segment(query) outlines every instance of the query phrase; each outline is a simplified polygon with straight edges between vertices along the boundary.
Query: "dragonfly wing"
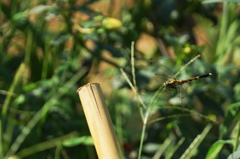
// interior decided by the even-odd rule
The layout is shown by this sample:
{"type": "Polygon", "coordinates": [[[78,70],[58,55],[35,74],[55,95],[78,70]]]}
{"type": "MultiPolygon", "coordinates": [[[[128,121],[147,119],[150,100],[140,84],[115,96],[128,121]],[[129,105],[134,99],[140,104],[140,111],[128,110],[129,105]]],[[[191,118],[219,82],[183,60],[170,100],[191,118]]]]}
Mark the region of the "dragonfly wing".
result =
{"type": "Polygon", "coordinates": [[[184,87],[184,86],[181,85],[177,87],[178,92],[178,96],[179,96],[181,103],[181,105],[184,109],[185,104],[186,106],[187,100],[186,95],[186,91],[184,87]]]}
{"type": "Polygon", "coordinates": [[[157,71],[156,75],[160,76],[167,79],[173,79],[174,78],[174,74],[172,70],[166,67],[162,64],[161,63],[157,63],[157,68],[156,73],[157,71]]]}

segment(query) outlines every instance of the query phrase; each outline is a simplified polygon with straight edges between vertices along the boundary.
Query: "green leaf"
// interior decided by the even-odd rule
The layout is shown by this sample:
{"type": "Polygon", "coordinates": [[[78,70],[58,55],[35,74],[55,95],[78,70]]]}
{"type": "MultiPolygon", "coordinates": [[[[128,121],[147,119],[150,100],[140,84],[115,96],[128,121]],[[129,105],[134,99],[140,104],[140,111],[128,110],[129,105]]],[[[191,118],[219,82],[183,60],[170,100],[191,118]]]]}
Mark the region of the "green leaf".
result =
{"type": "Polygon", "coordinates": [[[53,46],[57,46],[61,45],[68,40],[71,36],[70,34],[62,34],[64,35],[60,35],[55,38],[56,39],[51,40],[50,45],[53,46]]]}
{"type": "Polygon", "coordinates": [[[84,136],[80,137],[77,137],[69,139],[63,142],[63,145],[67,147],[73,147],[80,144],[88,145],[92,145],[94,144],[91,136],[84,136]]]}
{"type": "Polygon", "coordinates": [[[226,108],[229,110],[231,110],[235,108],[239,108],[240,106],[240,102],[236,102],[236,103],[231,104],[226,108]]]}
{"type": "Polygon", "coordinates": [[[224,2],[228,2],[231,3],[229,2],[238,3],[240,2],[237,0],[203,0],[202,3],[215,3],[224,2]]]}
{"type": "Polygon", "coordinates": [[[211,147],[207,154],[206,159],[213,159],[217,158],[218,155],[220,151],[225,144],[233,144],[233,141],[231,140],[220,140],[216,142],[211,146],[211,147]]]}

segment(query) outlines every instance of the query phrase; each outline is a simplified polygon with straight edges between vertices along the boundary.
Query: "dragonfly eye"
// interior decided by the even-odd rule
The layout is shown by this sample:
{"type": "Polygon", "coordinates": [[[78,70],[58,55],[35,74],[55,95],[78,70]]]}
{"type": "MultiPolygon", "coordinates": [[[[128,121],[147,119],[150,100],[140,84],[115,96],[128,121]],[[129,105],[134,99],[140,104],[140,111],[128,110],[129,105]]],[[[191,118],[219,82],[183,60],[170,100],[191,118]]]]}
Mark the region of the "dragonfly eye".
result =
{"type": "Polygon", "coordinates": [[[168,84],[168,82],[165,82],[164,84],[165,88],[168,84]]]}

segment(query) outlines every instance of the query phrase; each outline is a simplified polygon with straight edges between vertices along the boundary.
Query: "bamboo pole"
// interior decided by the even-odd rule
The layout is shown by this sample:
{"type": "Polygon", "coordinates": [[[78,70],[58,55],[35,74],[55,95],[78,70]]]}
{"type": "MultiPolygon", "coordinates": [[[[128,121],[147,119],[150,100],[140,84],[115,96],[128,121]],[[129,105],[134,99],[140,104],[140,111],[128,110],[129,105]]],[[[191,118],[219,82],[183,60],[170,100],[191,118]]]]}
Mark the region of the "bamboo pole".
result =
{"type": "Polygon", "coordinates": [[[99,159],[122,159],[123,157],[121,149],[116,137],[116,135],[114,131],[112,122],[108,111],[105,102],[101,88],[99,84],[97,83],[88,83],[77,90],[84,111],[88,124],[94,143],[99,159]]]}

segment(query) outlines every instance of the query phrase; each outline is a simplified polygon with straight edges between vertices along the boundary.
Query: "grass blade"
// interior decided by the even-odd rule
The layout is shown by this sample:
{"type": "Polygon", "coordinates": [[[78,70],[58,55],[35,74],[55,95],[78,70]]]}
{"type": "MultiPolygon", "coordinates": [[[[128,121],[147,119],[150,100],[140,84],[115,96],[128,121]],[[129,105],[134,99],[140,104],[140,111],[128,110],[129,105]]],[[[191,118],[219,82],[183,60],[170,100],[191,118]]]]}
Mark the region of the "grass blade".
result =
{"type": "Polygon", "coordinates": [[[34,127],[39,121],[40,119],[41,121],[42,116],[46,115],[46,114],[51,107],[53,105],[72,87],[82,76],[87,71],[83,69],[84,70],[80,71],[71,78],[63,87],[59,88],[58,92],[43,105],[42,109],[40,109],[32,119],[28,122],[27,126],[23,128],[21,132],[13,143],[6,155],[4,159],[8,159],[11,156],[15,154],[23,142],[34,127]]]}
{"type": "Polygon", "coordinates": [[[197,149],[200,144],[206,136],[210,130],[212,126],[212,124],[208,124],[200,135],[197,136],[188,148],[180,158],[181,159],[189,159],[193,157],[196,152],[197,149]]]}

